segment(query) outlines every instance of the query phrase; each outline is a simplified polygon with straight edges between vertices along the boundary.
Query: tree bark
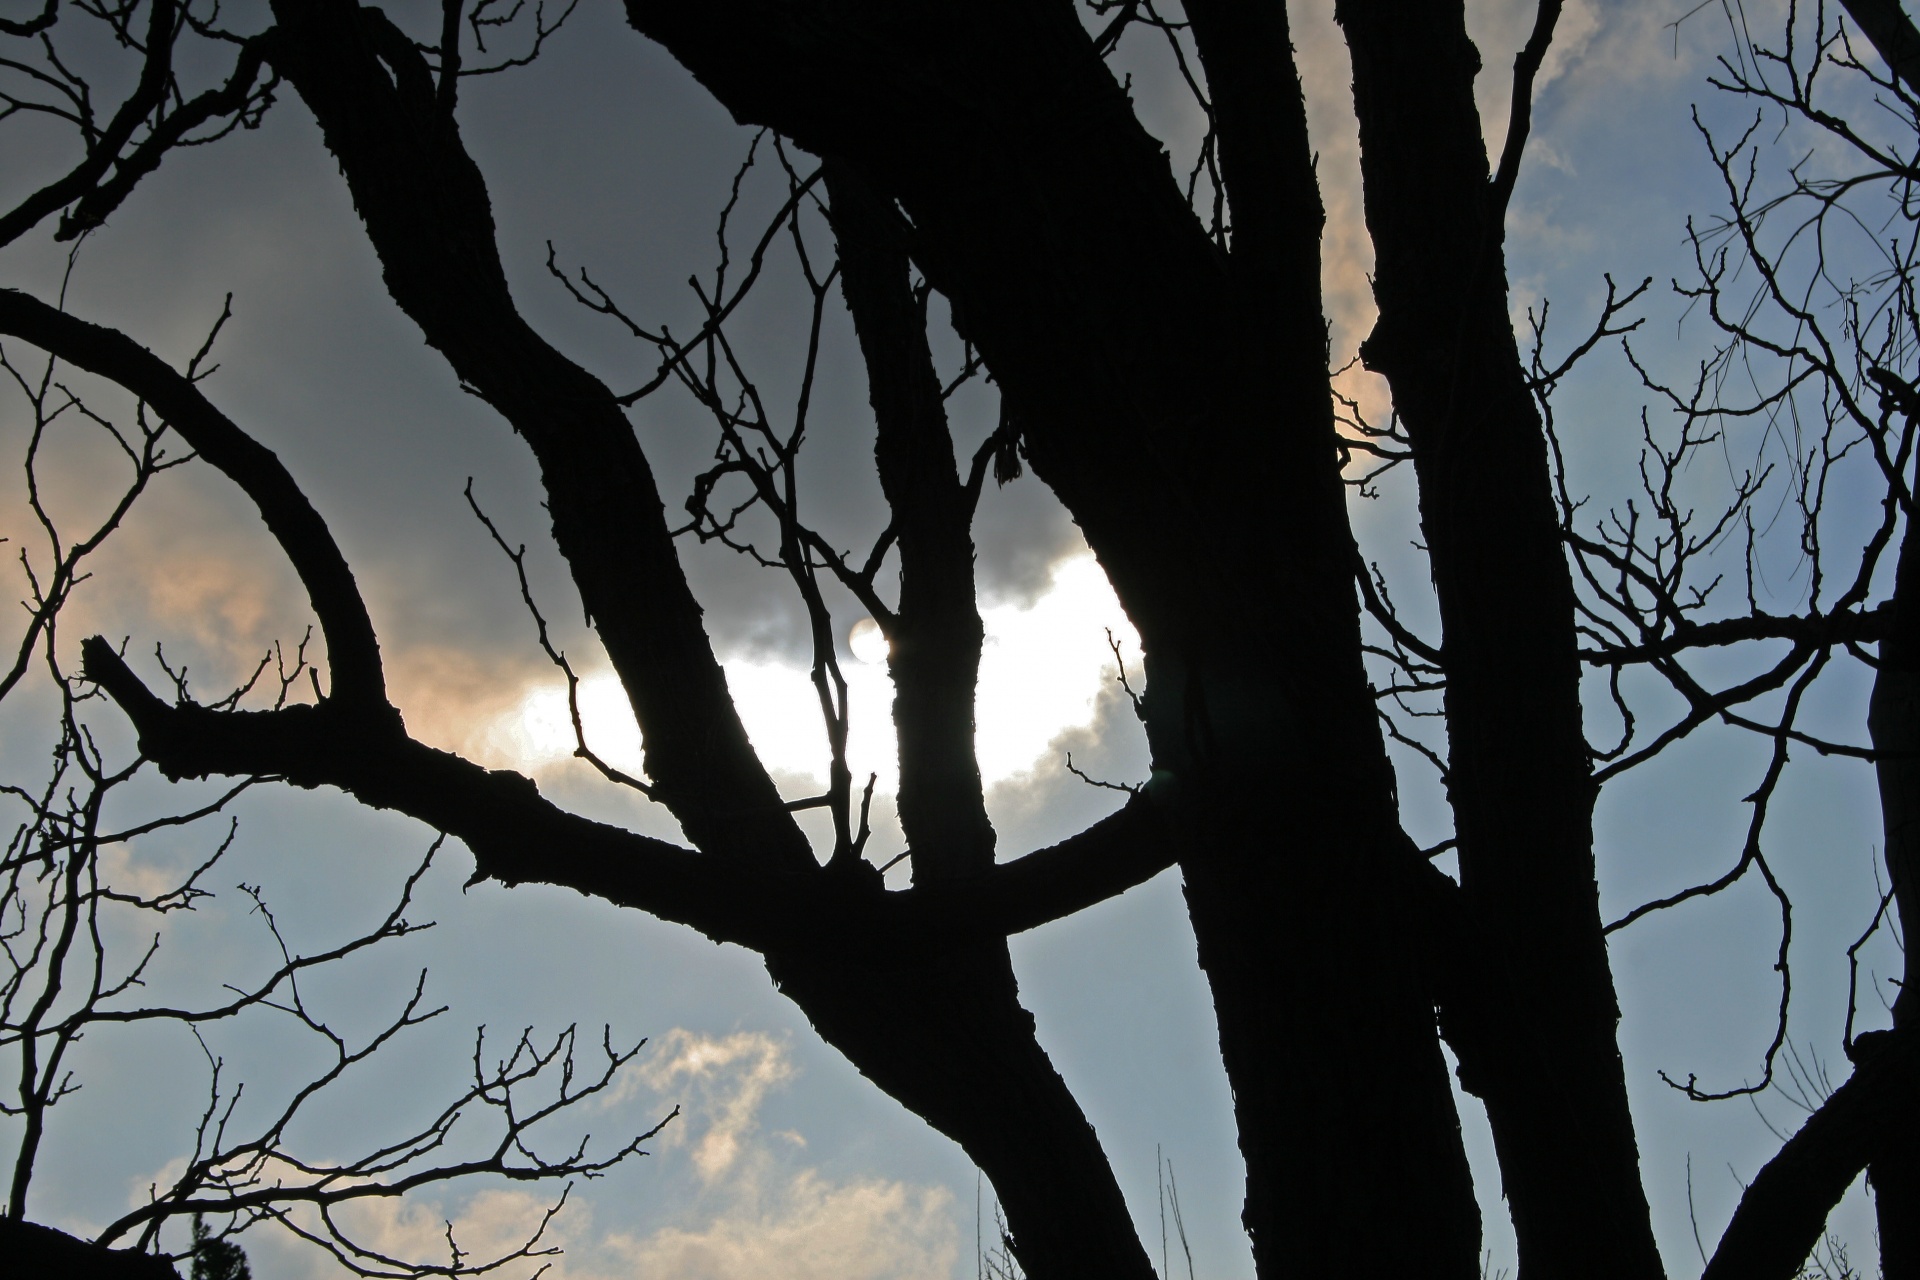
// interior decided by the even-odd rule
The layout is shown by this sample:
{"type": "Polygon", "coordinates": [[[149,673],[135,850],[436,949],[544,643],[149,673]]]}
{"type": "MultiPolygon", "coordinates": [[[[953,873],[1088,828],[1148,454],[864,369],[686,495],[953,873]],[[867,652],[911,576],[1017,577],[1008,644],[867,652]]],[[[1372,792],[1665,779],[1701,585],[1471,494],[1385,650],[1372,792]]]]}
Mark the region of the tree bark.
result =
{"type": "MultiPolygon", "coordinates": [[[[1892,908],[1901,936],[1908,939],[1900,990],[1892,1009],[1894,1030],[1912,1039],[1920,1027],[1920,999],[1912,994],[1917,969],[1910,931],[1920,916],[1920,538],[1909,515],[1896,569],[1889,633],[1879,646],[1879,667],[1869,705],[1868,726],[1876,754],[1876,773],[1883,810],[1884,858],[1894,897],[1892,908]]],[[[1916,1280],[1920,1275],[1920,1142],[1884,1148],[1867,1171],[1878,1219],[1883,1273],[1887,1280],[1916,1280]]]]}
{"type": "MultiPolygon", "coordinates": [[[[1793,1280],[1818,1242],[1830,1212],[1864,1169],[1920,1150],[1920,1036],[1911,1029],[1871,1033],[1856,1040],[1858,1067],[1752,1180],[1702,1276],[1702,1280],[1793,1280]]],[[[1901,1257],[1888,1258],[1887,1241],[1882,1235],[1882,1274],[1895,1277],[1901,1257]]]]}
{"type": "Polygon", "coordinates": [[[1361,354],[1391,384],[1396,409],[1413,442],[1422,518],[1442,623],[1451,797],[1471,949],[1463,1001],[1442,1012],[1466,1088],[1486,1101],[1517,1236],[1522,1279],[1660,1276],[1615,1031],[1619,1016],[1602,933],[1592,847],[1593,786],[1581,721],[1573,591],[1554,508],[1543,432],[1525,381],[1507,309],[1501,226],[1471,86],[1479,65],[1458,0],[1399,5],[1343,0],[1336,11],[1353,53],[1367,219],[1376,250],[1375,294],[1381,315],[1361,354]]]}
{"type": "MultiPolygon", "coordinates": [[[[1337,466],[1315,266],[1282,283],[1236,270],[1194,219],[1166,164],[1068,4],[854,4],[807,10],[747,1],[691,7],[630,0],[633,25],[661,42],[743,121],[773,126],[816,153],[853,160],[911,221],[911,252],[992,369],[1034,468],[1075,516],[1143,637],[1149,677],[1146,711],[1156,777],[1148,792],[1176,831],[1201,961],[1210,978],[1249,1177],[1245,1218],[1261,1274],[1476,1275],[1477,1216],[1406,901],[1418,861],[1398,825],[1394,786],[1360,658],[1352,543],[1337,466]]],[[[1295,252],[1318,241],[1317,201],[1290,203],[1278,216],[1295,252]]],[[[1295,185],[1312,181],[1310,155],[1284,144],[1295,185]]]]}
{"type": "MultiPolygon", "coordinates": [[[[1005,1211],[1014,1254],[1031,1276],[1152,1276],[1152,1267],[1095,1132],[1035,1038],[1034,1020],[1020,1004],[1007,943],[999,939],[925,961],[849,966],[806,953],[769,956],[769,972],[805,1009],[816,1028],[883,1089],[960,1144],[991,1181],[1005,1211]]],[[[875,465],[893,516],[900,560],[900,600],[887,623],[900,770],[899,809],[916,886],[979,879],[993,868],[995,838],[986,810],[974,739],[974,704],[984,632],[976,601],[971,497],[959,476],[921,303],[913,294],[905,238],[897,211],[846,161],[828,161],[825,175],[845,297],[864,357],[876,427],[875,465]]]]}

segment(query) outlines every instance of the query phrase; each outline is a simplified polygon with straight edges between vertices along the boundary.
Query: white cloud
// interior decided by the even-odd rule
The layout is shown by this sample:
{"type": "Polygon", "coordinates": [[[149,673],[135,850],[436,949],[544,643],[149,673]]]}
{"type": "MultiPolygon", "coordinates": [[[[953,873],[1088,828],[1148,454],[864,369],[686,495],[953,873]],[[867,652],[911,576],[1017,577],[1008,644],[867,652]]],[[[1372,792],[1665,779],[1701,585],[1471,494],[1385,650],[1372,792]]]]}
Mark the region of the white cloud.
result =
{"type": "MultiPolygon", "coordinates": [[[[564,1256],[529,1259],[523,1272],[550,1262],[547,1280],[948,1280],[959,1255],[959,1231],[949,1190],[868,1177],[837,1180],[793,1163],[807,1148],[803,1135],[788,1130],[761,1136],[758,1114],[769,1095],[796,1075],[785,1038],[755,1030],[712,1035],[677,1027],[658,1039],[652,1053],[624,1073],[605,1106],[622,1106],[644,1091],[648,1109],[678,1101],[684,1112],[649,1148],[673,1163],[682,1150],[700,1188],[681,1220],[646,1229],[602,1229],[586,1204],[570,1205],[549,1223],[540,1246],[564,1249],[564,1256]]],[[[558,1196],[558,1188],[491,1187],[464,1194],[360,1201],[335,1215],[359,1246],[388,1256],[432,1263],[446,1260],[448,1230],[471,1258],[511,1254],[532,1237],[558,1196]]],[[[260,1272],[329,1280],[340,1272],[323,1253],[269,1229],[243,1239],[260,1272]]]]}
{"type": "Polygon", "coordinates": [[[794,1077],[784,1040],[765,1033],[744,1031],[716,1038],[677,1027],[662,1038],[659,1046],[619,1087],[629,1095],[633,1079],[645,1084],[664,1100],[680,1104],[683,1116],[660,1135],[670,1145],[692,1142],[691,1158],[703,1181],[710,1183],[731,1171],[741,1157],[744,1143],[757,1131],[759,1109],[771,1091],[794,1077]]]}
{"type": "Polygon", "coordinates": [[[758,1112],[772,1092],[796,1076],[785,1038],[751,1030],[715,1036],[677,1027],[659,1039],[657,1049],[623,1076],[616,1089],[623,1099],[645,1089],[656,1095],[655,1107],[679,1101],[684,1114],[660,1136],[663,1156],[682,1146],[703,1187],[694,1209],[680,1221],[645,1230],[595,1232],[585,1214],[568,1213],[555,1225],[568,1256],[549,1273],[552,1280],[843,1280],[949,1280],[959,1255],[959,1231],[949,1190],[857,1176],[840,1182],[794,1162],[808,1146],[803,1135],[789,1129],[761,1136],[758,1112]]]}
{"type": "Polygon", "coordinates": [[[914,1188],[895,1181],[861,1180],[837,1184],[803,1169],[771,1195],[749,1195],[729,1211],[693,1228],[669,1227],[638,1239],[615,1237],[606,1251],[629,1264],[625,1273],[644,1280],[862,1280],[949,1280],[959,1253],[959,1232],[951,1212],[952,1196],[943,1188],[914,1188]]]}
{"type": "MultiPolygon", "coordinates": [[[[981,611],[986,635],[978,691],[976,740],[984,780],[989,786],[1030,771],[1047,760],[1057,737],[1093,723],[1101,692],[1115,677],[1106,635],[1108,628],[1137,662],[1139,642],[1095,558],[1085,551],[1055,563],[1048,588],[1029,604],[1002,604],[981,611]]],[[[828,750],[817,693],[806,670],[785,664],[735,659],[725,663],[726,678],[750,738],[772,772],[820,780],[826,772],[828,750]]],[[[870,644],[862,625],[854,628],[856,660],[843,664],[850,706],[849,763],[856,778],[875,772],[883,795],[897,786],[897,754],[891,717],[893,692],[881,647],[870,644]]],[[[535,770],[567,760],[575,745],[564,685],[549,681],[536,686],[493,721],[485,736],[489,755],[535,770]]],[[[641,767],[641,738],[616,676],[606,671],[582,678],[578,697],[588,745],[612,765],[637,774],[641,767]]]]}
{"type": "MultiPolygon", "coordinates": [[[[99,875],[103,885],[117,892],[147,899],[159,898],[179,888],[184,877],[183,873],[137,856],[134,843],[125,841],[101,846],[98,858],[99,875]]],[[[146,922],[150,927],[163,924],[167,917],[155,916],[146,922]]]]}

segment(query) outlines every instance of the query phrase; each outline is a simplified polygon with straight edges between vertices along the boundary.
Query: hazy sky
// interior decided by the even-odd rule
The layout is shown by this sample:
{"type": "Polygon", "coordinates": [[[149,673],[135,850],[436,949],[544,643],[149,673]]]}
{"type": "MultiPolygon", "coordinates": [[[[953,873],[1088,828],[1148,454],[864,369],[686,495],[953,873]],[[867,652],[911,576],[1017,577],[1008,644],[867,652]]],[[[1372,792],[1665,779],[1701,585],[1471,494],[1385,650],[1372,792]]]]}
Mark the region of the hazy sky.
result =
{"type": "MultiPolygon", "coordinates": [[[[535,593],[584,675],[589,728],[610,758],[632,760],[636,742],[548,540],[531,459],[491,410],[465,394],[387,297],[343,185],[299,99],[288,91],[260,129],[172,158],[83,249],[68,305],[184,363],[231,291],[234,310],[207,393],[284,460],[334,528],[374,609],[396,699],[418,737],[533,776],[560,802],[663,835],[673,822],[567,761],[561,685],[537,650],[511,572],[464,506],[466,479],[509,539],[530,543],[535,593]]],[[[420,966],[449,1015],[368,1071],[359,1091],[301,1135],[318,1145],[399,1123],[457,1085],[474,1027],[556,1031],[572,1020],[652,1043],[589,1126],[604,1135],[645,1129],[676,1102],[684,1111],[644,1158],[576,1192],[555,1230],[570,1252],[554,1277],[948,1277],[973,1269],[976,1176],[959,1151],[857,1076],[772,989],[756,957],[638,915],[548,889],[460,888],[471,863],[454,847],[427,880],[422,917],[440,926],[314,988],[350,1024],[390,1011],[420,966]]],[[[617,389],[641,381],[653,363],[612,324],[583,312],[546,275],[547,244],[567,269],[587,268],[641,320],[697,327],[687,275],[711,271],[714,218],[750,137],[605,0],[588,0],[533,67],[465,86],[460,126],[490,183],[508,276],[530,321],[617,389]]],[[[1551,296],[1566,339],[1589,321],[1606,272],[1660,283],[1684,270],[1686,214],[1717,209],[1717,184],[1687,110],[1736,119],[1704,79],[1731,39],[1717,8],[1668,29],[1687,7],[1572,0],[1541,81],[1532,142],[1509,219],[1515,312],[1551,296]]],[[[1229,1102],[1175,874],[1013,942],[1024,994],[1046,1044],[1098,1129],[1155,1257],[1162,1237],[1155,1153],[1172,1160],[1197,1277],[1250,1276],[1229,1102]]],[[[1132,782],[1145,772],[1144,743],[1113,682],[1104,628],[1131,633],[1071,522],[1031,476],[985,495],[977,533],[988,638],[979,737],[1003,857],[1061,838],[1112,808],[1112,797],[1065,774],[1065,751],[1092,774],[1132,782]]],[[[1691,1105],[1658,1083],[1657,1069],[1727,1084],[1755,1073],[1772,1028],[1776,916],[1756,884],[1636,926],[1612,943],[1627,1062],[1659,1237],[1674,1276],[1697,1268],[1686,1186],[1709,1248],[1746,1178],[1778,1144],[1749,1104],[1691,1105]]],[[[208,691],[307,625],[302,594],[244,499],[202,467],[170,473],[143,501],[64,624],[68,644],[97,629],[185,660],[208,691]]],[[[119,1213],[183,1150],[204,1091],[205,1061],[187,1036],[100,1033],[82,1060],[86,1093],[59,1108],[31,1216],[84,1233],[119,1213]]],[[[377,916],[432,834],[327,794],[266,791],[240,804],[240,836],[217,884],[261,883],[297,944],[316,948],[377,916]]],[[[1864,768],[1796,759],[1769,842],[1796,900],[1795,1039],[1836,1060],[1846,946],[1870,915],[1878,814],[1864,768]]],[[[1733,863],[1762,757],[1758,743],[1710,734],[1608,789],[1599,812],[1601,890],[1608,917],[1733,863]]],[[[779,579],[716,547],[682,552],[750,731],[788,795],[810,794],[825,751],[803,675],[800,611],[779,579]]],[[[1328,1],[1292,5],[1328,208],[1326,287],[1337,363],[1371,321],[1344,55],[1328,1]]],[[[844,316],[830,317],[805,499],[835,541],[863,547],[883,524],[858,355],[844,316]]],[[[1568,388],[1561,417],[1581,483],[1605,504],[1628,497],[1642,395],[1616,358],[1568,388]]],[[[266,960],[246,899],[231,892],[168,927],[156,990],[208,990],[266,960]]],[[[734,329],[778,413],[790,400],[806,317],[783,259],[734,329]]],[[[429,1248],[450,1216],[483,1237],[538,1212],[539,1192],[495,1188],[366,1216],[378,1238],[429,1248]]],[[[665,390],[633,414],[671,508],[715,444],[690,402],[665,390]]],[[[1408,483],[1389,482],[1380,501],[1354,500],[1362,540],[1394,575],[1408,618],[1427,624],[1408,483]]],[[[1481,97],[1493,146],[1503,134],[1511,60],[1533,18],[1531,5],[1500,0],[1468,7],[1486,64],[1481,97]]],[[[1144,118],[1185,166],[1198,128],[1146,33],[1122,50],[1144,118]]],[[[886,680],[847,612],[841,622],[856,705],[855,768],[890,771],[886,680]]],[[[268,1023],[208,1037],[262,1100],[298,1066],[302,1050],[268,1023]]],[[[76,440],[48,460],[54,500],[77,517],[97,498],[101,456],[76,440]]],[[[53,297],[63,261],[43,233],[0,253],[0,281],[53,297]]],[[[1464,1100],[1494,1268],[1513,1259],[1477,1102],[1464,1100]]],[[[1649,302],[1648,346],[1684,366],[1708,336],[1666,295],[1649,302]]],[[[1408,826],[1423,842],[1446,834],[1437,783],[1411,753],[1400,754],[1408,826]]],[[[0,759],[18,777],[40,767],[44,704],[7,706],[0,759]]],[[[119,875],[155,876],[218,839],[203,831],[117,850],[119,875]]],[[[319,1259],[258,1233],[245,1239],[261,1278],[332,1274],[319,1259]]],[[[21,131],[0,170],[0,196],[36,186],[55,151],[21,131]]],[[[1839,675],[1818,711],[1851,738],[1862,735],[1865,681],[1839,675]]],[[[968,452],[995,421],[986,388],[955,397],[955,431],[968,452]]],[[[771,169],[748,180],[743,238],[785,190],[771,169]]],[[[1857,1188],[1837,1221],[1869,1268],[1872,1231],[1857,1188]]],[[[901,847],[883,780],[875,852],[901,847]]],[[[3,533],[27,533],[16,478],[8,478],[3,533]]],[[[10,401],[0,431],[17,459],[23,430],[10,401]]],[[[1377,409],[1380,388],[1354,375],[1344,384],[1377,409]]],[[[1773,6],[1752,5],[1756,33],[1778,22],[1773,6]]],[[[1762,1101],[1775,1124],[1797,1124],[1790,1106],[1762,1101]]],[[[439,12],[416,2],[394,10],[408,22],[439,12]]]]}

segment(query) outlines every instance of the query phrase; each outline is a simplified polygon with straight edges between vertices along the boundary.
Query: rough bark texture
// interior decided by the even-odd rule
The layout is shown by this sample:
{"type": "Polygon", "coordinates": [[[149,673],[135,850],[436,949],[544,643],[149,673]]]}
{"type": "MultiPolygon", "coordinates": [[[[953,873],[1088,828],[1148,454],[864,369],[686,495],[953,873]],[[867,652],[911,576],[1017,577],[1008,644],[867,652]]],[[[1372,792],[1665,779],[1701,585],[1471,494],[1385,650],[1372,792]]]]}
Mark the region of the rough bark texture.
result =
{"type": "Polygon", "coordinates": [[[1422,519],[1442,623],[1450,777],[1473,978],[1463,1002],[1443,1011],[1465,1088],[1486,1100],[1517,1236],[1521,1274],[1529,1278],[1660,1276],[1615,1033],[1618,1015],[1599,916],[1592,846],[1593,785],[1581,722],[1573,592],[1552,500],[1545,440],[1526,385],[1509,318],[1500,226],[1472,86],[1479,64],[1458,0],[1399,5],[1343,0],[1336,11],[1353,53],[1367,219],[1376,250],[1375,292],[1381,318],[1361,351],[1369,367],[1385,375],[1414,448],[1422,519]]]}
{"type": "MultiPolygon", "coordinates": [[[[1868,724],[1877,757],[1876,768],[1883,813],[1885,861],[1894,896],[1893,909],[1908,941],[1901,987],[1893,1006],[1893,1028],[1911,1040],[1920,1029],[1920,1000],[1912,992],[1919,965],[1911,942],[1913,923],[1920,918],[1920,542],[1910,518],[1897,565],[1889,635],[1880,645],[1880,662],[1870,702],[1868,724]]],[[[1885,1147],[1868,1169],[1879,1228],[1883,1272],[1887,1280],[1916,1280],[1920,1275],[1920,1139],[1906,1145],[1885,1147]]]]}

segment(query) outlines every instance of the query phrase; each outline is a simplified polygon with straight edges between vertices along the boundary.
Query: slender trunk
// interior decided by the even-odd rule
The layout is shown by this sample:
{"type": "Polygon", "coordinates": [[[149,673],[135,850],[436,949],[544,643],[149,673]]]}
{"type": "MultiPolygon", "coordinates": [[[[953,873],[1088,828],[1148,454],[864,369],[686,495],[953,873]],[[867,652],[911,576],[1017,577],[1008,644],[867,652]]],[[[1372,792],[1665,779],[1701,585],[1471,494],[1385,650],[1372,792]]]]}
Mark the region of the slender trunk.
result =
{"type": "Polygon", "coordinates": [[[913,293],[905,228],[896,209],[852,163],[835,160],[824,165],[844,294],[861,345],[875,418],[875,467],[890,508],[900,563],[898,604],[887,624],[900,767],[899,808],[915,883],[980,874],[992,865],[996,836],[987,815],[975,744],[975,698],[984,631],[977,605],[971,525],[974,504],[959,475],[939,380],[928,344],[924,300],[913,293]]]}
{"type": "Polygon", "coordinates": [[[1593,784],[1581,723],[1572,584],[1559,537],[1542,428],[1527,390],[1508,314],[1500,231],[1472,84],[1479,65],[1458,0],[1431,0],[1412,6],[1343,0],[1337,12],[1353,52],[1368,224],[1375,242],[1380,321],[1362,349],[1369,366],[1386,375],[1414,446],[1422,516],[1443,628],[1452,799],[1470,944],[1468,1000],[1443,1012],[1465,1087],[1486,1100],[1525,1278],[1660,1276],[1615,1031],[1619,1016],[1602,933],[1592,847],[1593,784]]]}
{"type": "MultiPolygon", "coordinates": [[[[926,332],[924,308],[912,291],[903,221],[854,164],[833,159],[825,170],[844,293],[864,357],[876,428],[875,465],[893,516],[899,555],[899,600],[887,623],[900,767],[899,808],[916,884],[978,876],[992,867],[996,835],[987,816],[974,742],[974,703],[983,633],[975,592],[970,498],[961,482],[926,332]]],[[[1008,1221],[1014,1254],[1032,1277],[1150,1277],[1151,1267],[1097,1136],[1034,1036],[1034,1020],[1020,1005],[1007,946],[1002,942],[877,970],[800,957],[770,957],[770,970],[826,1037],[877,1084],[960,1144],[991,1181],[1008,1221]]]]}

